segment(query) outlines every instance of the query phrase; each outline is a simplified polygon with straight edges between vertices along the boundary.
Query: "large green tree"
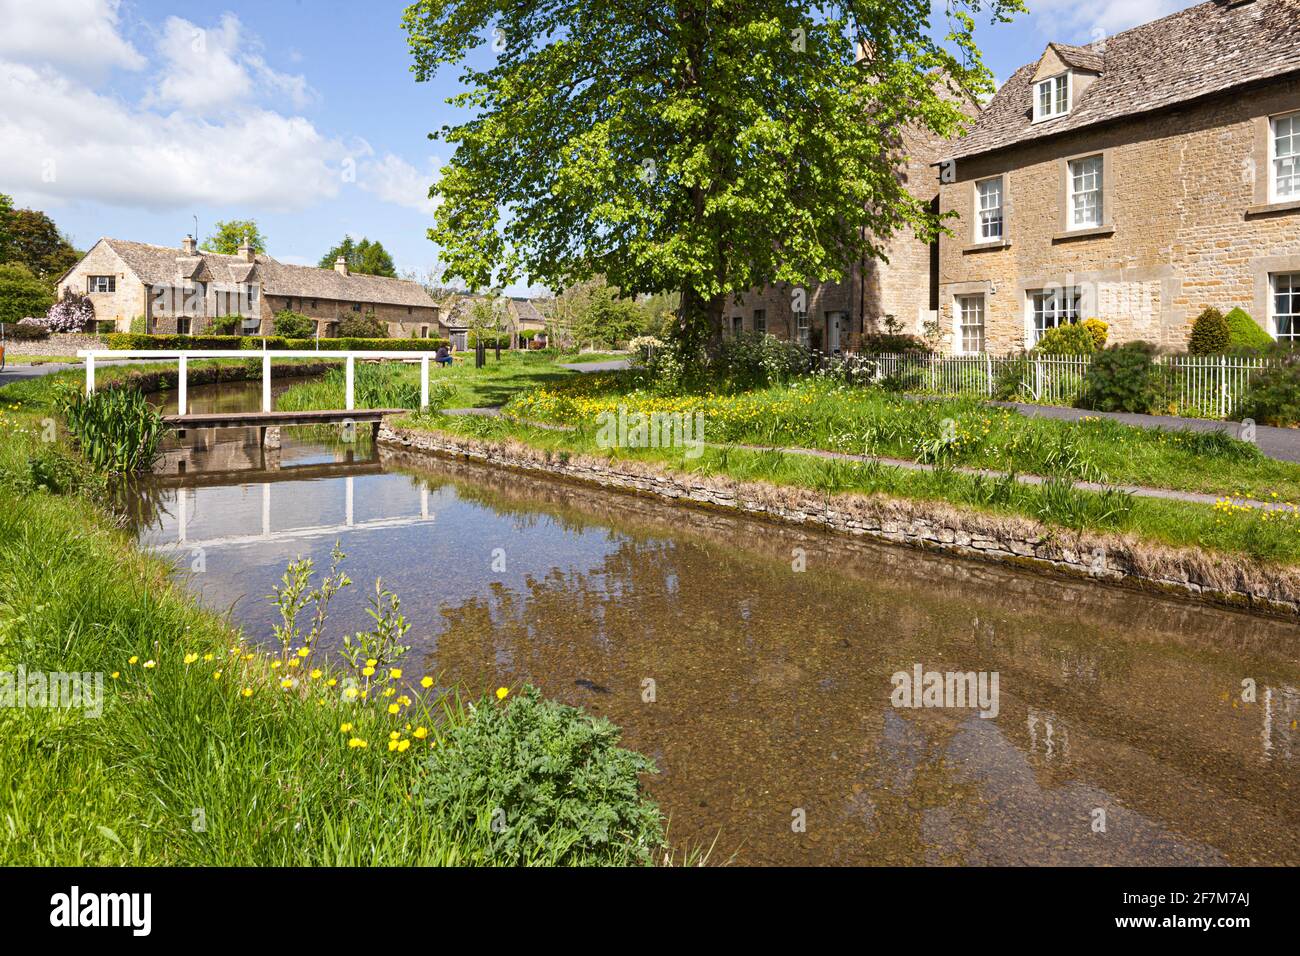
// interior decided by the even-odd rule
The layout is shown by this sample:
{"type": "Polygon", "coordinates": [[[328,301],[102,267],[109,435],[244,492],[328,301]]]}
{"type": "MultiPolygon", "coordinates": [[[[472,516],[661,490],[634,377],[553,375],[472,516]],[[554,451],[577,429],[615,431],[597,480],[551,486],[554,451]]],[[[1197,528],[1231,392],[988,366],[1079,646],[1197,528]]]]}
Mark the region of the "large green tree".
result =
{"type": "Polygon", "coordinates": [[[26,265],[14,262],[0,264],[0,323],[15,323],[26,317],[43,317],[55,300],[47,283],[34,275],[26,265]]]}
{"type": "Polygon", "coordinates": [[[526,278],[556,288],[598,274],[630,295],[680,289],[681,329],[699,341],[720,336],[726,298],[765,283],[839,280],[861,256],[882,257],[886,240],[906,227],[932,238],[941,226],[898,175],[908,127],[951,137],[964,127],[963,99],[993,90],[975,43],[974,13],[1002,21],[1023,8],[1022,0],[950,0],[932,24],[932,0],[851,0],[839,3],[768,0],[675,0],[660,4],[594,3],[583,0],[417,0],[403,15],[417,80],[427,80],[443,67],[459,63],[467,90],[449,102],[473,111],[473,118],[440,132],[456,149],[431,194],[441,198],[430,233],[451,273],[477,288],[526,278]],[[467,56],[489,38],[489,64],[467,56]]]}
{"type": "Polygon", "coordinates": [[[13,208],[10,197],[0,195],[0,262],[22,264],[39,280],[52,288],[59,278],[78,262],[81,255],[48,215],[38,210],[13,208]]]}
{"type": "Polygon", "coordinates": [[[204,251],[228,255],[237,255],[239,249],[246,237],[254,253],[265,253],[267,248],[266,238],[261,232],[255,220],[240,220],[217,221],[213,232],[202,242],[201,247],[204,251]]]}
{"type": "Polygon", "coordinates": [[[342,242],[331,248],[320,260],[320,268],[327,269],[333,268],[337,259],[342,256],[347,263],[350,272],[397,278],[397,273],[394,262],[391,256],[379,241],[371,241],[364,237],[359,242],[355,242],[346,234],[342,242]]]}

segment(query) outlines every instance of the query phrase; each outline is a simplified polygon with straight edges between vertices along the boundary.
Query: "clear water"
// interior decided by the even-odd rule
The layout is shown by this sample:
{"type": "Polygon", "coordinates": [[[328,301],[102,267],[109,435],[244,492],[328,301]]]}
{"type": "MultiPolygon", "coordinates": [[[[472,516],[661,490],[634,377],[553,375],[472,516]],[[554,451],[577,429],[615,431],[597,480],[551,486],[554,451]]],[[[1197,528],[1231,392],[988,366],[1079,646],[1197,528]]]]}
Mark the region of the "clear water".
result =
{"type": "MultiPolygon", "coordinates": [[[[321,566],[338,539],[356,586],[335,601],[328,641],[365,624],[364,600],[376,577],[401,596],[414,646],[407,666],[475,691],[526,682],[620,724],[626,744],[652,756],[662,772],[645,782],[671,819],[673,841],[716,846],[714,859],[783,864],[1296,864],[1300,859],[1300,627],[1082,582],[1064,581],[599,491],[481,466],[423,459],[286,429],[284,449],[270,458],[242,432],[185,436],[135,502],[140,540],[175,556],[180,579],[257,639],[269,639],[272,610],[265,598],[289,559],[310,554],[321,566]],[[891,703],[891,674],[924,670],[997,673],[998,716],[984,719],[972,707],[900,708],[891,703]]],[[[241,389],[194,389],[195,404],[236,401],[241,389]]]]}

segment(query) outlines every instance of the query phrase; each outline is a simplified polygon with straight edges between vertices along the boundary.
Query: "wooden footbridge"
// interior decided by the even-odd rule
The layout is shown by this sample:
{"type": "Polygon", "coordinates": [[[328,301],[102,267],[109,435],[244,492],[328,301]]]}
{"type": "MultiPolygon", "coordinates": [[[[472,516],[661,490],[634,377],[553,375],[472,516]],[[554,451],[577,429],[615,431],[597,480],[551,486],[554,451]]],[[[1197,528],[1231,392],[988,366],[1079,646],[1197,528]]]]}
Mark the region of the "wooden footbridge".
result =
{"type": "Polygon", "coordinates": [[[429,406],[429,382],[431,354],[427,351],[375,351],[263,350],[259,352],[243,350],[81,350],[77,354],[85,363],[85,390],[88,395],[96,389],[96,359],[134,359],[177,362],[177,414],[164,416],[164,422],[175,430],[256,427],[266,444],[279,445],[279,428],[296,425],[369,425],[376,433],[384,416],[408,413],[407,409],[355,409],[355,360],[397,360],[421,364],[421,409],[429,406]],[[261,356],[262,410],[257,412],[188,413],[188,363],[193,360],[255,358],[261,356]],[[336,410],[278,411],[273,409],[271,386],[273,359],[340,360],[345,366],[345,408],[336,410]]]}

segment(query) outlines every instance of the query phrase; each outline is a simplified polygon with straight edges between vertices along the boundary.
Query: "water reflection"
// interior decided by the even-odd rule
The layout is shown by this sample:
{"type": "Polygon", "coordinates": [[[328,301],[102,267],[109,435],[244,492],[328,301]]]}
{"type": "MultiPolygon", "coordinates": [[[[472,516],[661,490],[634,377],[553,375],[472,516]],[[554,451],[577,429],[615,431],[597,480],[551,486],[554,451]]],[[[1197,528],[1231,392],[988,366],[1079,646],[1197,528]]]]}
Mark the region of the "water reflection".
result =
{"type": "Polygon", "coordinates": [[[1075,582],[1066,582],[565,485],[469,464],[420,462],[382,448],[364,464],[329,461],[339,450],[286,438],[285,453],[295,462],[373,470],[270,478],[260,464],[243,479],[190,473],[158,482],[156,522],[139,533],[147,545],[177,547],[183,501],[185,541],[205,543],[205,573],[185,575],[191,587],[258,637],[268,635],[273,612],[263,597],[293,556],[307,553],[323,563],[336,536],[358,588],[335,601],[329,641],[363,624],[365,587],[378,575],[402,597],[419,666],[474,689],[526,681],[623,725],[627,743],[654,757],[662,772],[647,783],[671,816],[674,837],[717,845],[743,862],[949,864],[1300,863],[1296,760],[1300,639],[1296,626],[1075,582]],[[890,674],[916,665],[1000,673],[1000,714],[988,721],[967,710],[895,710],[890,704],[890,674]],[[794,548],[807,552],[807,571],[791,571],[794,548]],[[1257,700],[1243,699],[1244,678],[1256,681],[1257,700]]]}

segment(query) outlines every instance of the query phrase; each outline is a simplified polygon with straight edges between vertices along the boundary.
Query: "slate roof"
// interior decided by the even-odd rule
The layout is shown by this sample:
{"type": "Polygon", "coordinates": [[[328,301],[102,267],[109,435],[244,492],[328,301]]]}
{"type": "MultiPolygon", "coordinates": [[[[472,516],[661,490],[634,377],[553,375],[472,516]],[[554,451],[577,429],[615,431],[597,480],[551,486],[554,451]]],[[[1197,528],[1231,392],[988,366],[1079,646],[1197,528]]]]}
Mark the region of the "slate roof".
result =
{"type": "Polygon", "coordinates": [[[1039,61],[1018,68],[979,116],[971,132],[953,144],[945,159],[959,159],[1001,149],[1018,143],[1162,109],[1251,83],[1300,72],[1300,0],[1255,0],[1243,3],[1227,0],[1213,0],[1120,33],[1084,47],[1052,44],[1058,55],[1071,66],[1100,74],[1066,116],[1032,125],[1032,83],[1039,61]]]}
{"type": "Polygon", "coordinates": [[[402,306],[434,307],[436,303],[418,282],[361,274],[343,275],[333,270],[282,263],[264,254],[257,254],[252,264],[241,257],[204,252],[188,258],[179,249],[105,237],[104,241],[145,284],[166,285],[185,279],[232,284],[260,280],[264,294],[402,306]]]}

